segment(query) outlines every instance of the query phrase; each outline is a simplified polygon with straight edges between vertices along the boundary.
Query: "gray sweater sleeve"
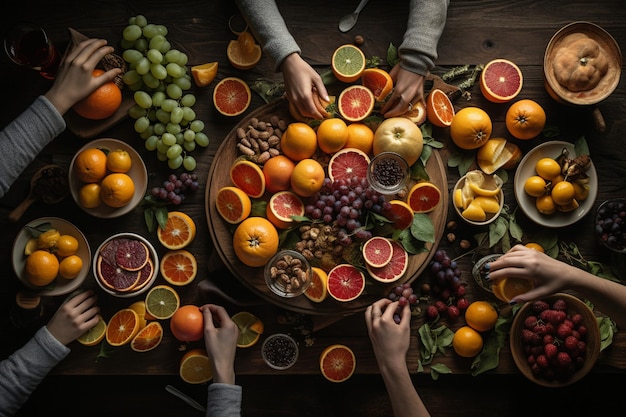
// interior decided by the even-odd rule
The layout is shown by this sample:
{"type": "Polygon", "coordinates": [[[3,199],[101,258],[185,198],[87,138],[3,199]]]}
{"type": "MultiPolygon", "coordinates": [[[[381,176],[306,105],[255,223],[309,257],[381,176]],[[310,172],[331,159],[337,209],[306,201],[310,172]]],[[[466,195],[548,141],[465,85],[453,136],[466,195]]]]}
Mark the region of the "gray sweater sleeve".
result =
{"type": "Polygon", "coordinates": [[[15,414],[23,405],[50,370],[69,354],[70,349],[55,339],[45,326],[36,332],[32,339],[6,359],[0,362],[0,417],[10,416],[15,414]]]}
{"type": "Polygon", "coordinates": [[[0,198],[7,192],[13,183],[30,163],[34,160],[41,150],[65,129],[66,125],[63,118],[52,104],[43,96],[39,96],[28,108],[0,132],[0,141],[3,151],[0,155],[0,198]]]}
{"type": "Polygon", "coordinates": [[[242,386],[221,383],[211,383],[208,388],[207,411],[206,417],[241,417],[242,386]]]}
{"type": "Polygon", "coordinates": [[[254,35],[263,48],[264,53],[269,55],[274,65],[275,71],[278,71],[283,60],[289,55],[293,53],[300,53],[301,51],[295,40],[289,31],[281,14],[274,0],[236,0],[236,4],[250,27],[254,35]]]}
{"type": "Polygon", "coordinates": [[[407,28],[402,42],[398,49],[398,53],[400,58],[400,64],[402,68],[415,73],[426,75],[434,66],[434,62],[437,57],[437,45],[445,27],[449,0],[411,0],[407,28]]]}

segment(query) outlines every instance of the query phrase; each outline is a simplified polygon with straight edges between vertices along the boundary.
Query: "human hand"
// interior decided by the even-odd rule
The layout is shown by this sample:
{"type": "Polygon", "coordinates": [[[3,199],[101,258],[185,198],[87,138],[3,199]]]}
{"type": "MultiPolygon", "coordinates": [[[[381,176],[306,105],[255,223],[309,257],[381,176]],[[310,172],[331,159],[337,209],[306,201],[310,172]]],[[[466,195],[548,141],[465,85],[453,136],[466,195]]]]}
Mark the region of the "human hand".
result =
{"type": "Polygon", "coordinates": [[[286,96],[290,103],[295,106],[300,113],[304,116],[320,120],[324,118],[327,113],[320,102],[319,97],[325,101],[329,101],[328,94],[320,75],[307,63],[304,61],[298,53],[293,53],[283,60],[281,64],[281,70],[283,74],[286,96]]]}
{"type": "Polygon", "coordinates": [[[98,323],[99,319],[98,315],[100,308],[96,305],[97,297],[90,289],[70,298],[63,303],[56,312],[47,325],[48,331],[62,344],[67,345],[92,328],[98,323]]]}
{"type": "Polygon", "coordinates": [[[424,84],[425,76],[401,68],[399,64],[396,64],[389,73],[394,82],[394,88],[392,93],[381,110],[381,112],[385,118],[399,116],[407,112],[410,106],[416,103],[424,101],[424,84]]]}
{"type": "Polygon", "coordinates": [[[381,368],[390,368],[395,367],[406,368],[406,354],[409,348],[410,342],[410,321],[411,317],[409,305],[404,306],[401,313],[401,320],[399,324],[394,321],[393,316],[399,302],[384,298],[377,301],[367,308],[365,312],[365,320],[372,345],[378,363],[381,368]]]}
{"type": "Polygon", "coordinates": [[[51,88],[45,95],[61,115],[65,114],[75,103],[86,97],[99,87],[112,80],[121,72],[121,68],[113,68],[98,77],[93,77],[92,72],[104,56],[114,51],[114,47],[106,45],[106,40],[98,39],[88,39],[75,46],[65,57],[61,64],[54,82],[51,88]]]}
{"type": "Polygon", "coordinates": [[[213,381],[220,383],[234,384],[235,380],[234,365],[239,329],[223,307],[211,304],[207,304],[199,308],[203,312],[205,325],[204,334],[205,346],[213,365],[213,381]]]}

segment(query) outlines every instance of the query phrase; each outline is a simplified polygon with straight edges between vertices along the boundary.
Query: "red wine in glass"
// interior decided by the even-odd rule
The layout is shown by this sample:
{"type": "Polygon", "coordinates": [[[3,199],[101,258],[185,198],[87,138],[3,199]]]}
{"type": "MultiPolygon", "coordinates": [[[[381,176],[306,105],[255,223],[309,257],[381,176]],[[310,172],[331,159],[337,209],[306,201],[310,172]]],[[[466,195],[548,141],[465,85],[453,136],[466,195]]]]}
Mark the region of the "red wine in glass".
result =
{"type": "Polygon", "coordinates": [[[27,66],[40,72],[43,77],[49,79],[54,79],[56,75],[60,61],[60,57],[58,51],[52,43],[43,29],[35,25],[27,24],[19,24],[10,29],[4,40],[5,51],[12,61],[20,65],[27,66]]]}

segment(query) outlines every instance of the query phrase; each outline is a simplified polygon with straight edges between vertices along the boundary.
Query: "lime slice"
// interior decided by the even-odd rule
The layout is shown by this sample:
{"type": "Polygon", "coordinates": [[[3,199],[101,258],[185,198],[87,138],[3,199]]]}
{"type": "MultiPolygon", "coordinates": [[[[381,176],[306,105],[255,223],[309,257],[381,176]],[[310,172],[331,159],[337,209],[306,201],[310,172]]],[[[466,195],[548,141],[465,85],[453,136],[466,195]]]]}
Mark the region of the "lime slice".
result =
{"type": "Polygon", "coordinates": [[[356,81],[361,75],[365,68],[365,57],[362,51],[356,46],[350,44],[346,44],[337,48],[333,54],[331,63],[334,75],[342,82],[350,83],[356,81]]]}
{"type": "Polygon", "coordinates": [[[160,285],[151,289],[146,296],[145,303],[146,309],[146,313],[157,319],[169,319],[176,311],[180,304],[180,298],[174,289],[166,285],[160,285]]]}
{"type": "Polygon", "coordinates": [[[257,343],[264,330],[264,326],[261,320],[251,313],[244,311],[232,315],[232,320],[236,323],[239,329],[239,336],[237,342],[237,346],[243,348],[252,346],[257,343]]]}
{"type": "Polygon", "coordinates": [[[99,317],[98,323],[92,328],[76,339],[77,341],[86,346],[93,346],[99,343],[104,339],[106,331],[107,325],[103,318],[99,317]]]}

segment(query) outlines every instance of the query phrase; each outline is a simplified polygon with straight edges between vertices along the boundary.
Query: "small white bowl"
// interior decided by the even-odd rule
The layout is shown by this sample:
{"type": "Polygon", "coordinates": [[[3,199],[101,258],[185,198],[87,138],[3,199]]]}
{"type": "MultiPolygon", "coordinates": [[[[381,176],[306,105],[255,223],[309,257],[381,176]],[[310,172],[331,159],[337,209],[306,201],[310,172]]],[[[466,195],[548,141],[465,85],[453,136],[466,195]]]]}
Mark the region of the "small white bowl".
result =
{"type": "Polygon", "coordinates": [[[44,296],[50,296],[65,295],[79,288],[83,283],[89,271],[91,262],[91,253],[89,244],[83,233],[73,224],[63,219],[56,217],[43,217],[34,220],[25,225],[20,231],[15,238],[12,250],[12,262],[15,273],[19,279],[28,289],[33,290],[39,295],[44,296]],[[72,279],[66,279],[59,276],[55,279],[54,283],[44,287],[32,286],[24,276],[24,272],[26,257],[24,254],[24,249],[26,244],[33,236],[28,228],[34,228],[45,223],[49,223],[51,227],[57,229],[61,235],[66,234],[71,235],[78,240],[78,249],[76,254],[82,259],[83,265],[78,275],[72,279]]]}
{"type": "Polygon", "coordinates": [[[120,233],[111,236],[102,242],[94,254],[92,267],[94,278],[102,290],[111,295],[122,298],[129,298],[146,292],[154,283],[159,273],[159,260],[158,255],[153,245],[146,238],[134,233],[120,233]],[[115,291],[105,286],[98,277],[98,262],[100,254],[105,245],[111,241],[120,238],[124,238],[138,240],[146,245],[149,251],[151,260],[153,264],[153,270],[150,279],[137,290],[132,290],[125,292],[119,291],[115,291]]]}
{"type": "Polygon", "coordinates": [[[452,203],[458,216],[464,221],[469,224],[476,226],[482,226],[487,225],[491,223],[498,217],[501,212],[504,205],[504,194],[501,187],[498,195],[499,205],[499,210],[495,213],[486,213],[487,218],[483,221],[475,221],[465,218],[462,213],[463,210],[455,204],[454,196],[457,189],[462,189],[465,184],[467,174],[458,180],[455,186],[452,191],[451,200],[452,198],[452,203]]]}
{"type": "Polygon", "coordinates": [[[115,218],[123,215],[131,211],[140,204],[144,197],[147,189],[148,177],[146,166],[138,152],[131,146],[120,140],[108,138],[102,138],[89,142],[77,151],[70,164],[68,179],[72,196],[77,205],[85,212],[97,218],[115,218]],[[77,179],[74,173],[74,168],[76,157],[80,152],[89,148],[99,148],[108,151],[120,149],[127,151],[130,155],[132,160],[132,165],[130,170],[127,174],[132,178],[135,186],[135,192],[133,197],[127,205],[119,208],[110,207],[103,203],[99,206],[95,208],[86,208],[81,205],[79,201],[79,192],[84,183],[77,179]]]}
{"type": "Polygon", "coordinates": [[[592,210],[597,195],[598,187],[598,180],[596,171],[593,162],[586,172],[589,178],[589,185],[590,187],[588,197],[580,203],[579,207],[569,212],[562,212],[558,211],[550,215],[545,215],[538,212],[535,205],[535,198],[528,195],[524,190],[524,184],[526,179],[536,174],[535,168],[536,162],[545,157],[554,158],[559,157],[564,147],[568,150],[572,159],[576,156],[574,144],[563,141],[550,141],[537,146],[527,153],[520,162],[516,171],[514,179],[514,191],[517,202],[523,213],[536,223],[544,227],[556,228],[568,226],[578,221],[592,210]]]}

